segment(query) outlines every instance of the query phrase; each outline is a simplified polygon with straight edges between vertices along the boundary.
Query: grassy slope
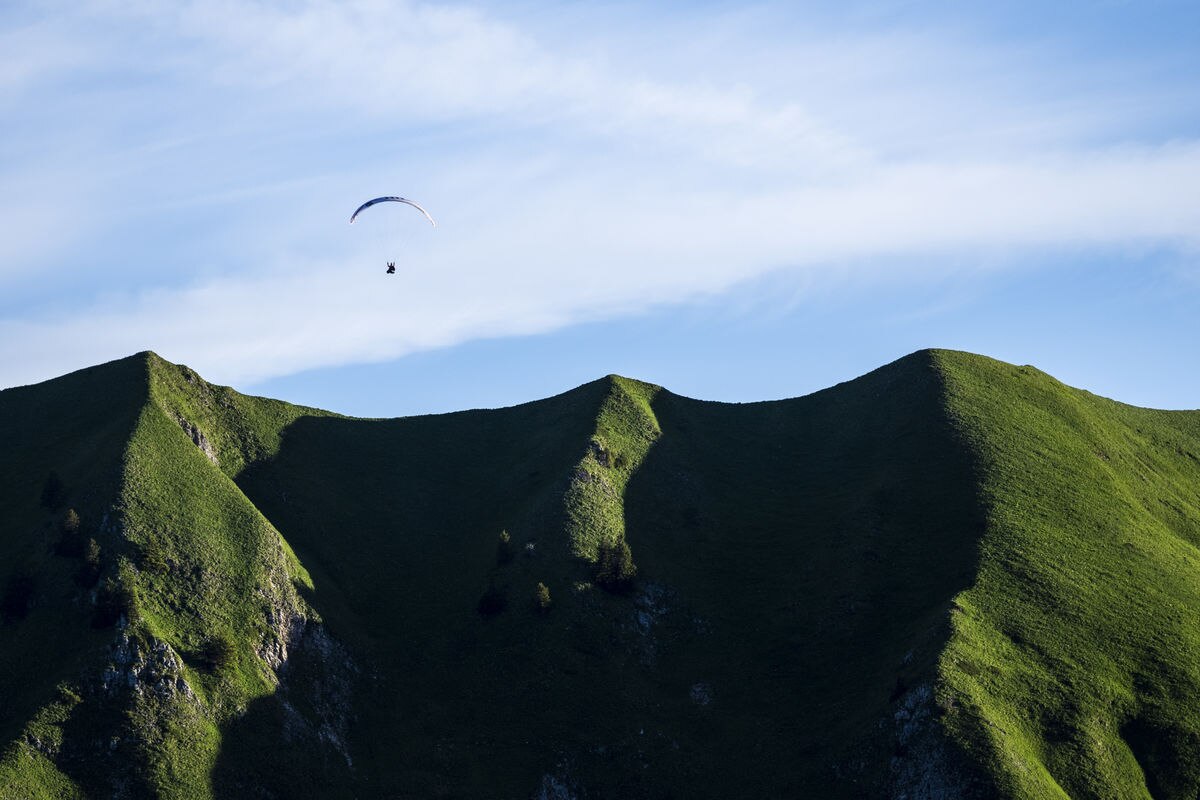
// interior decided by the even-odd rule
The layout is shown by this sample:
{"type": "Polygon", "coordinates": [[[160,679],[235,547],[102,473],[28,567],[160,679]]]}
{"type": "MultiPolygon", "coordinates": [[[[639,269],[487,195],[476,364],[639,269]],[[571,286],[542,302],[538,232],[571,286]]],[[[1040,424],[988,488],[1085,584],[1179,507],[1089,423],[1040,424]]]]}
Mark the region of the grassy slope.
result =
{"type": "Polygon", "coordinates": [[[1200,412],[1153,411],[1123,405],[1065,386],[1037,370],[947,351],[936,356],[949,385],[949,410],[978,458],[988,519],[976,583],[956,600],[953,637],[941,659],[942,701],[952,732],[983,761],[1007,796],[1036,798],[1091,797],[1153,798],[1197,797],[1200,782],[1200,584],[1200,412]]]}
{"type": "Polygon", "coordinates": [[[940,387],[927,355],[917,355],[849,384],[801,400],[744,406],[691,401],[634,381],[613,377],[556,398],[510,409],[387,421],[300,419],[287,430],[279,455],[244,472],[238,483],[294,545],[315,580],[315,603],[337,633],[378,667],[377,684],[362,695],[356,749],[362,777],[380,794],[524,796],[544,774],[560,772],[602,794],[662,796],[681,786],[688,795],[726,796],[754,789],[771,793],[815,786],[850,796],[886,781],[888,731],[877,733],[899,679],[912,682],[931,670],[950,597],[969,584],[977,520],[965,464],[938,412],[940,387]],[[641,569],[639,587],[626,597],[602,593],[588,582],[597,545],[625,536],[641,569]],[[489,582],[508,591],[508,611],[482,619],[474,604],[489,582]],[[522,554],[510,565],[496,566],[495,551],[499,530],[508,529],[522,554]],[[543,619],[529,608],[536,582],[550,586],[555,609],[543,619]],[[722,758],[711,758],[713,741],[722,741],[722,758]],[[870,767],[854,767],[869,752],[870,767]]]}
{"type": "MultiPolygon", "coordinates": [[[[221,729],[254,702],[276,691],[276,678],[260,654],[280,637],[269,621],[290,615],[314,617],[294,589],[311,583],[285,543],[230,479],[191,442],[179,419],[203,427],[227,471],[270,453],[284,424],[309,410],[250,398],[202,382],[192,373],[149,354],[142,355],[0,395],[0,422],[4,445],[9,530],[0,540],[10,558],[38,577],[38,603],[27,620],[0,626],[5,736],[10,743],[0,767],[0,797],[130,794],[201,798],[211,796],[211,774],[222,744],[221,729]],[[111,579],[127,597],[127,628],[93,627],[95,594],[70,582],[79,560],[52,555],[56,514],[36,505],[47,470],[60,472],[84,521],[84,531],[102,544],[103,585],[111,579]],[[134,692],[121,691],[126,671],[115,681],[100,677],[115,657],[114,644],[143,655],[166,645],[195,697],[183,696],[147,672],[134,692]],[[215,669],[205,656],[205,645],[218,637],[233,644],[228,663],[215,669]]],[[[302,737],[287,744],[298,758],[297,780],[337,775],[335,770],[309,776],[303,768],[305,755],[320,763],[321,748],[302,737]]]]}
{"type": "Polygon", "coordinates": [[[37,603],[26,620],[0,625],[0,715],[8,748],[0,762],[0,796],[104,794],[125,777],[111,763],[135,764],[134,790],[170,796],[243,795],[252,787],[293,795],[526,797],[545,776],[599,796],[882,795],[913,754],[896,748],[895,713],[936,677],[950,733],[1010,797],[1113,796],[1196,796],[1199,658],[1194,630],[1200,473],[1197,415],[1132,409],[1070,389],[1037,372],[963,354],[925,351],[808,398],[737,406],[691,400],[615,376],[550,399],[506,409],[394,420],[352,420],[209,386],[190,371],[145,355],[0,395],[1,560],[38,575],[37,603]],[[76,564],[48,552],[55,516],[37,503],[48,470],[58,469],[104,554],[106,575],[123,579],[137,595],[136,642],[164,642],[180,655],[197,703],[134,701],[108,717],[72,679],[102,663],[115,631],[91,629],[88,597],[70,581],[76,564]],[[261,657],[280,612],[326,623],[353,661],[293,653],[288,687],[279,689],[261,657]],[[330,663],[355,682],[347,763],[314,733],[325,711],[296,686],[328,687],[330,663]],[[590,582],[598,549],[623,539],[631,547],[639,579],[625,595],[602,592],[590,582]],[[112,758],[69,744],[94,740],[108,724],[166,735],[131,737],[112,758]],[[236,643],[231,665],[216,671],[203,664],[202,644],[217,635],[236,643]],[[508,598],[506,610],[485,619],[475,605],[489,585],[508,598]],[[541,616],[531,602],[538,581],[550,587],[553,608],[541,616]],[[499,530],[510,530],[518,557],[497,563],[499,530]],[[216,466],[190,440],[179,420],[204,432],[216,466]],[[28,742],[30,737],[67,743],[53,759],[28,742]],[[106,508],[120,522],[98,529],[106,508]]]}
{"type": "Polygon", "coordinates": [[[0,759],[0,796],[68,797],[76,784],[36,747],[8,745],[23,734],[42,743],[45,750],[63,746],[62,720],[69,716],[76,700],[66,687],[87,667],[97,665],[112,632],[92,629],[90,593],[73,582],[81,561],[53,554],[64,509],[75,507],[81,516],[83,536],[97,538],[106,562],[119,543],[108,515],[119,493],[124,449],[146,396],[145,362],[137,356],[74,373],[43,385],[0,391],[0,583],[7,584],[17,571],[24,571],[34,581],[34,605],[26,618],[0,625],[0,743],[7,744],[0,759]],[[62,509],[47,509],[40,502],[44,483],[52,469],[60,475],[67,491],[62,509]]]}

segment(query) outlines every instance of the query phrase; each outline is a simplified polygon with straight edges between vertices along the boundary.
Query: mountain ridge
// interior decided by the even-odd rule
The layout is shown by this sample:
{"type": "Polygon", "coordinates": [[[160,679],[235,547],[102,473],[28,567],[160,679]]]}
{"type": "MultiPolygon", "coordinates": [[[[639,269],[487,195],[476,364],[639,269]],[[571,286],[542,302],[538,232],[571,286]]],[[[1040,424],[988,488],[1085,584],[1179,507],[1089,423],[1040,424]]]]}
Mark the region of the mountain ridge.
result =
{"type": "Polygon", "coordinates": [[[1162,607],[1200,608],[1186,580],[1200,533],[1200,415],[1130,407],[1065,386],[1039,371],[961,352],[927,349],[806,397],[741,404],[700,401],[615,374],[530,404],[414,417],[360,419],[236,393],[147,351],[41,384],[0,391],[0,503],[10,510],[0,551],[35,587],[0,630],[10,681],[0,685],[5,724],[0,796],[297,796],[316,789],[326,796],[639,796],[821,793],[827,796],[1104,796],[1104,786],[1122,786],[1120,796],[1184,796],[1200,779],[1185,754],[1200,719],[1200,651],[1187,635],[1183,657],[1155,643],[1179,623],[1152,620],[1130,587],[1154,574],[1171,578],[1155,596],[1162,607]],[[68,505],[99,552],[92,586],[90,556],[63,555],[68,505]],[[1119,517],[1145,563],[1125,565],[1130,547],[1076,529],[1119,517]],[[1133,648],[1113,637],[1110,618],[1141,624],[1148,639],[1133,648]],[[43,503],[51,471],[63,485],[60,505],[43,503]],[[1094,576],[1131,570],[1116,594],[1094,576]],[[1160,660],[1157,672],[1125,654],[1139,649],[1160,660]],[[20,664],[30,651],[46,655],[36,671],[20,664]],[[1183,698],[1174,711],[1155,696],[1183,698]]]}

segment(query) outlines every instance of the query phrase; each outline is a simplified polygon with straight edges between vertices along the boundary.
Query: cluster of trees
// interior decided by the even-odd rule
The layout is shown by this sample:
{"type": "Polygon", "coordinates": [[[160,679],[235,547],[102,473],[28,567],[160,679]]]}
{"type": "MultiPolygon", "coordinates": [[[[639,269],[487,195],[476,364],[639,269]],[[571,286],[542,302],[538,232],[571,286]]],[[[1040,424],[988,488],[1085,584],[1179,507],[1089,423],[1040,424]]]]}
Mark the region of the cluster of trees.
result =
{"type": "Polygon", "coordinates": [[[599,548],[594,577],[594,583],[609,591],[618,592],[626,591],[631,587],[637,572],[629,546],[622,537],[617,541],[602,543],[599,548]]]}
{"type": "MultiPolygon", "coordinates": [[[[477,604],[477,611],[481,616],[492,617],[507,609],[508,601],[506,590],[496,584],[494,574],[477,604]]],[[[510,564],[516,556],[517,549],[508,530],[502,530],[498,537],[496,553],[496,564],[498,568],[510,564]]],[[[540,581],[535,588],[532,595],[532,607],[538,614],[547,614],[552,604],[548,587],[540,581]]]]}

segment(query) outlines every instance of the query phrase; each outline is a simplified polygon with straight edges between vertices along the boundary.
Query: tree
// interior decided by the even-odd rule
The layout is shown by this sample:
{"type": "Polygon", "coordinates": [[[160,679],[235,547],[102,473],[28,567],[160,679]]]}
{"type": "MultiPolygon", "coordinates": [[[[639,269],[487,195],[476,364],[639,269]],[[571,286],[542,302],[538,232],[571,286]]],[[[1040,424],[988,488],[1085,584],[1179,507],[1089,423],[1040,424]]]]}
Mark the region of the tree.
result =
{"type": "Polygon", "coordinates": [[[59,476],[56,471],[51,471],[48,476],[44,484],[41,499],[41,503],[44,507],[52,509],[57,509],[64,505],[66,500],[66,490],[65,485],[59,476]]]}
{"type": "Polygon", "coordinates": [[[222,671],[232,662],[236,652],[234,643],[227,634],[217,634],[207,638],[202,646],[200,655],[206,667],[212,672],[222,671]]]}
{"type": "Polygon", "coordinates": [[[506,530],[502,530],[499,537],[496,554],[496,560],[498,565],[503,565],[512,561],[515,554],[514,547],[512,543],[511,535],[506,530]]]}
{"type": "Polygon", "coordinates": [[[535,610],[539,613],[544,615],[549,611],[552,603],[548,587],[544,583],[539,582],[534,591],[533,598],[535,610]]]}
{"type": "Polygon", "coordinates": [[[61,536],[55,551],[60,555],[70,557],[77,557],[84,554],[84,544],[80,533],[81,523],[80,517],[74,508],[69,508],[60,523],[61,536]]]}
{"type": "Polygon", "coordinates": [[[105,628],[116,624],[123,615],[129,623],[136,621],[138,615],[134,590],[124,581],[110,577],[105,580],[96,594],[96,607],[91,626],[98,628],[105,628]]]}
{"type": "Polygon", "coordinates": [[[90,538],[83,553],[84,559],[76,575],[76,581],[82,588],[91,588],[96,584],[101,573],[101,551],[100,547],[94,538],[90,538]]]}
{"type": "Polygon", "coordinates": [[[140,563],[143,569],[149,572],[157,574],[166,574],[170,569],[170,563],[167,557],[166,550],[161,540],[157,537],[151,536],[139,548],[140,563]]]}
{"type": "Polygon", "coordinates": [[[620,592],[629,589],[637,572],[628,543],[622,538],[617,541],[601,544],[599,548],[594,581],[600,587],[613,592],[620,592]]]}

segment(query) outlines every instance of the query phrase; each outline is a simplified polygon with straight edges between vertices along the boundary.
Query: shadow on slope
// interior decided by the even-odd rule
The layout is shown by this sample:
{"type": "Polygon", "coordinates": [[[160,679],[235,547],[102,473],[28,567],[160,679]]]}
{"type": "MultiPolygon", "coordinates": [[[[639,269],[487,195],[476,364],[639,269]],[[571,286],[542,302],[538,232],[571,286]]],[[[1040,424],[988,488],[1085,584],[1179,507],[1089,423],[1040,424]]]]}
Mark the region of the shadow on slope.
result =
{"type": "Polygon", "coordinates": [[[8,776],[19,782],[12,790],[23,794],[36,790],[24,777],[42,775],[54,791],[64,791],[50,763],[63,735],[58,726],[70,713],[58,701],[57,684],[76,682],[84,668],[100,663],[113,632],[92,629],[93,610],[88,589],[74,580],[81,570],[82,556],[55,554],[66,509],[76,509],[80,518],[79,541],[97,540],[101,567],[108,568],[123,546],[112,517],[120,483],[124,448],[146,399],[146,369],[144,353],[41,383],[0,391],[0,590],[19,572],[28,577],[31,594],[27,614],[0,623],[0,744],[6,751],[0,770],[0,793],[4,793],[8,776]],[[52,471],[60,477],[62,489],[57,498],[47,503],[42,491],[52,471]],[[40,767],[20,767],[10,774],[15,758],[45,761],[40,767]]]}
{"type": "MultiPolygon", "coordinates": [[[[548,400],[508,409],[385,421],[304,417],[287,427],[278,456],[247,468],[237,483],[290,542],[314,580],[311,601],[364,668],[355,690],[350,746],[355,780],[370,794],[412,796],[526,796],[540,785],[631,797],[774,795],[820,790],[826,796],[855,796],[925,779],[931,757],[911,718],[929,719],[932,665],[945,639],[949,600],[971,583],[981,522],[968,459],[945,420],[941,385],[926,353],[909,357],[854,381],[799,400],[738,406],[695,401],[659,392],[651,404],[663,431],[624,490],[625,533],[641,572],[633,592],[621,597],[596,590],[566,535],[562,501],[573,469],[595,434],[598,410],[615,384],[604,380],[548,400]],[[490,585],[508,600],[504,611],[485,618],[475,602],[490,585]],[[548,586],[555,603],[549,615],[535,614],[530,597],[538,581],[548,586]],[[503,528],[511,533],[517,558],[499,564],[496,539],[503,528]]],[[[227,735],[213,781],[243,761],[282,708],[265,698],[227,735]]],[[[289,752],[262,757],[263,773],[287,771],[289,752]]]]}
{"type": "MultiPolygon", "coordinates": [[[[238,478],[239,485],[288,540],[311,575],[315,589],[306,597],[363,669],[354,686],[349,751],[361,790],[376,795],[437,796],[486,785],[508,796],[528,793],[528,774],[555,764],[553,745],[538,741],[537,723],[549,716],[571,717],[569,701],[545,702],[550,639],[560,635],[552,620],[533,613],[530,600],[538,581],[550,586],[558,607],[567,605],[577,568],[562,537],[562,496],[572,467],[585,450],[607,382],[599,381],[554,398],[507,409],[389,420],[302,417],[287,427],[277,456],[248,467],[238,478]],[[493,617],[480,616],[476,604],[490,585],[507,598],[507,610],[493,617]],[[516,556],[509,564],[497,564],[500,531],[509,531],[516,556]]],[[[213,780],[219,784],[256,746],[256,731],[269,729],[274,700],[262,700],[242,723],[228,730],[213,780]]],[[[293,755],[281,747],[273,757],[263,754],[263,772],[286,772],[293,755]]]]}
{"type": "Polygon", "coordinates": [[[697,401],[661,392],[653,404],[664,433],[630,484],[626,499],[628,538],[648,583],[662,598],[654,622],[658,647],[651,667],[664,695],[654,724],[687,755],[681,773],[711,796],[882,796],[889,784],[911,790],[930,769],[941,769],[948,788],[965,788],[950,763],[935,764],[930,748],[941,740],[928,716],[933,665],[949,633],[946,621],[951,598],[972,583],[982,522],[970,462],[944,417],[942,387],[926,353],[918,353],[845,384],[795,400],[737,405],[697,401]],[[925,718],[924,729],[904,728],[916,714],[925,718]]]}
{"type": "Polygon", "coordinates": [[[963,353],[939,352],[938,362],[948,381],[951,412],[978,455],[989,517],[976,584],[959,598],[953,615],[954,633],[940,666],[947,685],[944,700],[957,710],[946,718],[951,729],[989,769],[993,782],[1009,797],[1196,797],[1200,790],[1200,633],[1195,623],[1200,599],[1200,412],[1160,411],[1126,406],[1064,385],[1040,371],[963,353]]]}

